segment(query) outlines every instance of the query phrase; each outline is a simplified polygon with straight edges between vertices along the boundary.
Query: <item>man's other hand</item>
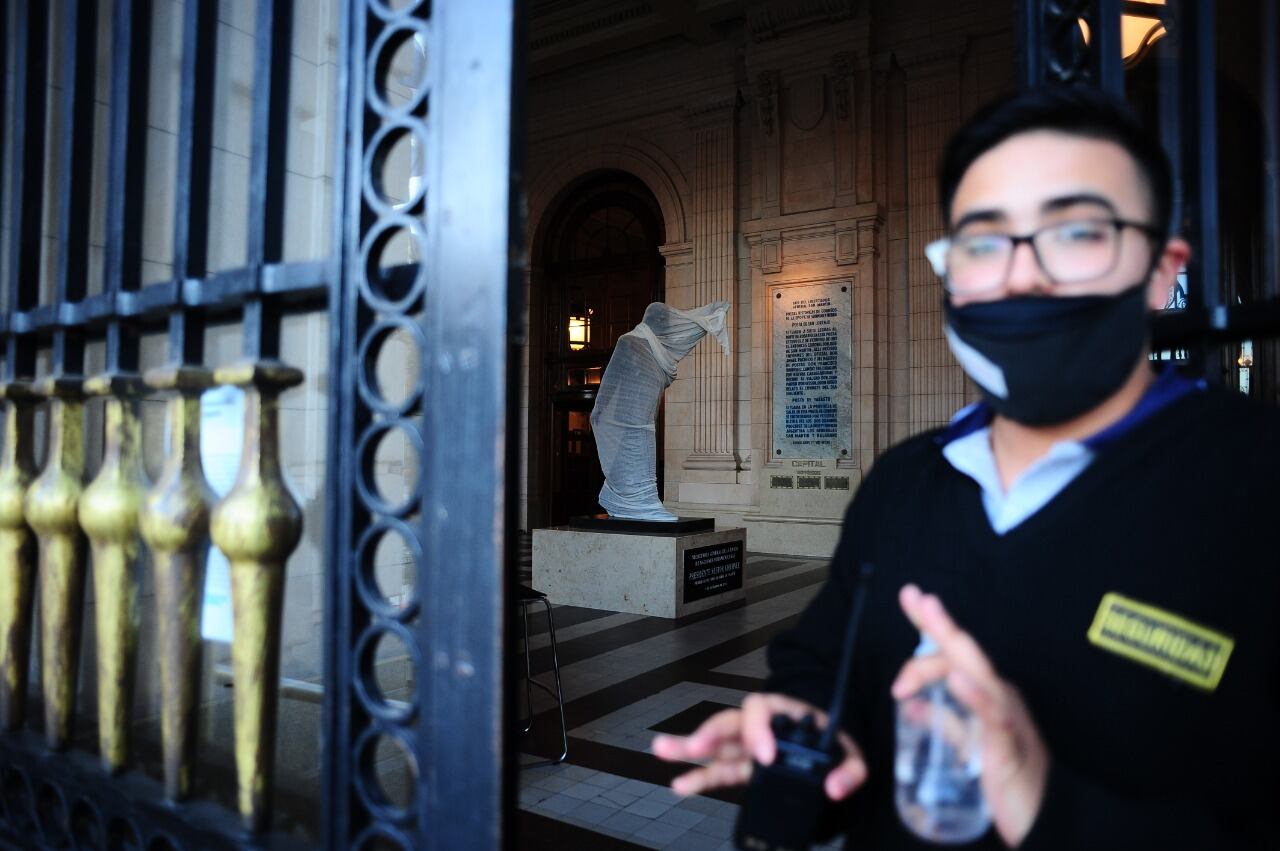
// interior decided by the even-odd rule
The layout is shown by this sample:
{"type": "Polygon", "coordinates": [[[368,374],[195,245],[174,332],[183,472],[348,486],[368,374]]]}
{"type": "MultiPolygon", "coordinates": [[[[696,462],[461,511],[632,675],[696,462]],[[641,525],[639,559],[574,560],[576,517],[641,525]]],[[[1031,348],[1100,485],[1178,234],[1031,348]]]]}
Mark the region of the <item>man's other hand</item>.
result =
{"type": "Polygon", "coordinates": [[[900,591],[900,605],[917,629],[935,639],[938,653],[912,658],[903,666],[891,688],[894,697],[902,701],[930,683],[944,678],[953,695],[979,717],[983,725],[982,746],[983,763],[982,786],[997,831],[1006,844],[1015,848],[1027,835],[1042,804],[1049,766],[1049,754],[1020,695],[1012,685],[1000,678],[986,655],[972,637],[957,626],[936,596],[924,594],[915,585],[907,585],[900,591]]]}
{"type": "MultiPolygon", "coordinates": [[[[826,714],[804,702],[778,694],[752,694],[745,699],[741,709],[726,709],[712,716],[688,737],[661,735],[655,737],[652,748],[655,755],[666,761],[701,762],[705,764],[673,779],[672,790],[681,795],[694,795],[721,788],[743,785],[750,779],[754,760],[764,765],[771,765],[776,755],[776,743],[769,723],[773,715],[782,714],[798,720],[811,713],[820,728],[826,728],[826,714]]],[[[867,770],[860,750],[848,735],[843,732],[837,735],[846,755],[844,760],[832,770],[825,780],[825,791],[832,800],[843,800],[866,780],[867,770]]]]}

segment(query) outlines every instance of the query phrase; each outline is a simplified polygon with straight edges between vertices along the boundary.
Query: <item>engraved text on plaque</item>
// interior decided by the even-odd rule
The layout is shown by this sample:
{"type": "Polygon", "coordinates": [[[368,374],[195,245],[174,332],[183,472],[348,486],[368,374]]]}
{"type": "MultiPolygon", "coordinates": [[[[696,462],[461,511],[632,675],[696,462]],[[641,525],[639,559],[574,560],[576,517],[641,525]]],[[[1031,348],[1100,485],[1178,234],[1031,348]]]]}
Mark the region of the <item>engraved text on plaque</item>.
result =
{"type": "Polygon", "coordinates": [[[852,285],[847,281],[841,282],[774,287],[770,292],[773,375],[773,435],[771,458],[852,458],[852,358],[851,353],[852,285]]]}

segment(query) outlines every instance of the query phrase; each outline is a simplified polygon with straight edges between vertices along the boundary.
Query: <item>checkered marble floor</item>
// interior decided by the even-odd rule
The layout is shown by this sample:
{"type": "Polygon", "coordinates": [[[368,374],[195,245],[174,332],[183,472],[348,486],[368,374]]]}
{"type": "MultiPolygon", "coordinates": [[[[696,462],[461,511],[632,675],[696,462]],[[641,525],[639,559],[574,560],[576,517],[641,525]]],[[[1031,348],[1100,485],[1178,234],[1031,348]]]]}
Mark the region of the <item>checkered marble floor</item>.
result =
{"type": "MultiPolygon", "coordinates": [[[[667,786],[681,768],[660,762],[647,752],[656,732],[686,733],[722,706],[737,705],[745,694],[761,686],[767,673],[763,649],[774,635],[792,624],[826,578],[826,561],[749,553],[746,563],[747,602],[743,606],[675,621],[569,607],[553,607],[569,738],[569,759],[560,765],[527,765],[560,752],[559,716],[553,700],[534,690],[534,731],[523,737],[519,789],[518,847],[526,849],[616,849],[643,848],[715,851],[734,848],[730,837],[739,811],[740,792],[679,798],[667,786]]],[[[531,614],[529,622],[533,670],[537,679],[552,685],[550,643],[543,617],[531,614]]]]}

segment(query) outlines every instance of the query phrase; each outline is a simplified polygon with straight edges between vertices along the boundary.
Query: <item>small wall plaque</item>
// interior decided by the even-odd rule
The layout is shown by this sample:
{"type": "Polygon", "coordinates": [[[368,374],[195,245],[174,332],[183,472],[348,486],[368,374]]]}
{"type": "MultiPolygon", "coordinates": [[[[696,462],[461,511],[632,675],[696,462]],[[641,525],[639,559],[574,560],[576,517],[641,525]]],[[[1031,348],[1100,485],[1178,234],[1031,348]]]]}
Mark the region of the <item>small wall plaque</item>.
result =
{"type": "Polygon", "coordinates": [[[684,552],[684,603],[690,603],[722,593],[742,589],[743,542],[739,540],[690,549],[684,552]]]}
{"type": "Polygon", "coordinates": [[[771,286],[769,302],[772,340],[772,460],[844,458],[853,444],[853,411],[852,280],[771,286]]]}
{"type": "Polygon", "coordinates": [[[848,476],[829,476],[824,478],[824,488],[830,490],[849,490],[850,486],[850,481],[848,476]]]}
{"type": "Polygon", "coordinates": [[[817,476],[797,476],[797,489],[821,489],[821,477],[817,476]]]}
{"type": "Polygon", "coordinates": [[[794,478],[791,476],[774,475],[770,477],[770,487],[774,489],[794,489],[794,478]]]}

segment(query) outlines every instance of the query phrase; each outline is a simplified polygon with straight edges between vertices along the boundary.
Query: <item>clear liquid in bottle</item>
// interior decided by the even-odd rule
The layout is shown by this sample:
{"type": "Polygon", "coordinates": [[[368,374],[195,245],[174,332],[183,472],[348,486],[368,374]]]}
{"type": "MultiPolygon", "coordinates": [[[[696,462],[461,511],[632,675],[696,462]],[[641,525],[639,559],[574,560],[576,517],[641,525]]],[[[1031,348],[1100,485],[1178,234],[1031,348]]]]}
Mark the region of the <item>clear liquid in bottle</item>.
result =
{"type": "MultiPolygon", "coordinates": [[[[977,718],[951,695],[942,682],[938,682],[899,702],[897,709],[895,773],[895,801],[901,820],[917,836],[934,842],[951,844],[968,842],[984,834],[990,826],[990,816],[981,788],[981,728],[977,718]]],[[[922,644],[929,653],[932,648],[922,644]]]]}

